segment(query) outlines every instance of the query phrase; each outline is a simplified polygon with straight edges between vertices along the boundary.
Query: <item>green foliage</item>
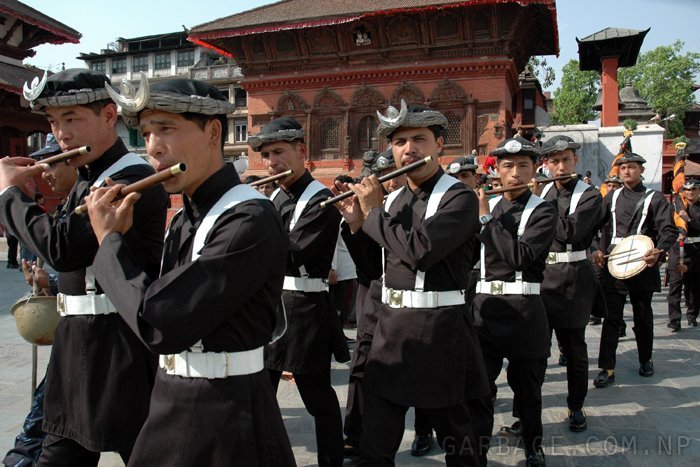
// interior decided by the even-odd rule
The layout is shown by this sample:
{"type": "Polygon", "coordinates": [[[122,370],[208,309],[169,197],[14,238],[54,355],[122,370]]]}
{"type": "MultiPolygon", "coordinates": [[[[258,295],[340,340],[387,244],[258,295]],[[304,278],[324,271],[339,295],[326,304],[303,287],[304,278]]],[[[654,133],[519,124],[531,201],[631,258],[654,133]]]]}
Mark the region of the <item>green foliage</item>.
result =
{"type": "Polygon", "coordinates": [[[666,127],[669,137],[683,135],[683,119],[685,112],[694,102],[693,91],[694,76],[700,73],[700,53],[692,52],[681,54],[684,43],[676,40],[671,46],[661,46],[640,55],[636,65],[632,67],[620,69],[618,79],[621,85],[630,83],[648,103],[652,109],[662,117],[674,117],[660,123],[666,127]]]}
{"type": "Polygon", "coordinates": [[[628,130],[633,131],[637,129],[637,121],[633,119],[629,118],[623,121],[623,126],[628,130]]]}
{"type": "Polygon", "coordinates": [[[571,60],[562,68],[562,75],[561,86],[554,93],[554,112],[552,116],[553,124],[563,125],[584,123],[595,118],[595,113],[592,108],[595,104],[600,84],[600,75],[594,71],[580,71],[578,60],[571,60]]]}
{"type": "Polygon", "coordinates": [[[548,66],[546,58],[542,57],[531,56],[527,66],[529,66],[536,78],[540,80],[543,88],[547,88],[552,85],[556,78],[555,70],[550,66],[548,66]]]}
{"type": "Polygon", "coordinates": [[[673,141],[674,148],[677,143],[685,143],[687,146],[690,142],[690,141],[688,137],[684,135],[680,135],[682,136],[676,137],[673,141]]]}

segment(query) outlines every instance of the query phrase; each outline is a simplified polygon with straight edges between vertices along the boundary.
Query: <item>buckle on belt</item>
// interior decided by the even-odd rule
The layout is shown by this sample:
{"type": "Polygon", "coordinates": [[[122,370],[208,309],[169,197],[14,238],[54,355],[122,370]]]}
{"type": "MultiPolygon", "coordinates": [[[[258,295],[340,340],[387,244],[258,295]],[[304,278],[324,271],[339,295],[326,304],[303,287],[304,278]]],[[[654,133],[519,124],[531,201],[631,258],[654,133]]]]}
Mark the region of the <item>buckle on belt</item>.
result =
{"type": "Polygon", "coordinates": [[[545,261],[547,265],[548,264],[555,264],[557,261],[556,252],[549,252],[545,261]]]}
{"type": "Polygon", "coordinates": [[[163,356],[164,364],[165,368],[170,371],[174,371],[175,369],[175,357],[174,353],[169,355],[165,355],[163,356]]]}
{"type": "Polygon", "coordinates": [[[60,293],[57,296],[57,310],[62,316],[65,312],[65,303],[64,294],[60,293]]]}
{"type": "Polygon", "coordinates": [[[398,291],[393,289],[389,289],[389,304],[390,306],[401,307],[403,304],[403,291],[398,291]]]}
{"type": "Polygon", "coordinates": [[[504,285],[503,281],[491,281],[490,286],[490,291],[492,295],[503,295],[504,291],[504,285]]]}

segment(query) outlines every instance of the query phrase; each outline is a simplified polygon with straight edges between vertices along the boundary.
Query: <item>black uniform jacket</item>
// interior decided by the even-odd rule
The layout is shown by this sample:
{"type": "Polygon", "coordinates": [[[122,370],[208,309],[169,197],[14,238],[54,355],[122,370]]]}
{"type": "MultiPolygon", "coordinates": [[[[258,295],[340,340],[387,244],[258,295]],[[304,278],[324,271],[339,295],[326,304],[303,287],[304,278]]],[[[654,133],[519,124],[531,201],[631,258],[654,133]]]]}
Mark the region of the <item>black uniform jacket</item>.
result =
{"type": "MultiPolygon", "coordinates": [[[[656,248],[667,251],[672,247],[678,236],[678,232],[672,217],[672,212],[666,199],[660,192],[655,191],[643,226],[640,233],[651,238],[656,248]]],[[[625,185],[616,191],[622,190],[617,200],[616,211],[617,237],[625,237],[636,234],[642,215],[643,208],[640,202],[646,195],[646,187],[641,182],[631,190],[625,185]]],[[[647,291],[660,291],[659,262],[653,267],[644,269],[642,272],[621,282],[630,290],[647,291]]],[[[611,210],[612,198],[615,192],[609,192],[603,200],[603,207],[604,213],[602,233],[598,249],[609,254],[613,247],[611,243],[612,231],[612,217],[611,210]]],[[[601,279],[602,286],[606,290],[614,290],[616,281],[605,267],[601,279]]]]}
{"type": "MultiPolygon", "coordinates": [[[[485,280],[514,282],[516,270],[522,272],[523,282],[542,283],[546,258],[554,237],[557,213],[550,203],[543,202],[533,210],[522,237],[517,237],[518,226],[525,207],[532,193],[528,190],[513,201],[502,198],[492,211],[493,218],[478,235],[485,249],[485,280]]],[[[519,359],[549,357],[550,335],[544,303],[540,295],[493,295],[477,293],[474,302],[475,320],[485,354],[495,352],[500,356],[519,359]]]]}
{"type": "MultiPolygon", "coordinates": [[[[675,198],[676,211],[686,210],[691,220],[686,223],[687,233],[686,238],[692,237],[696,238],[700,237],[700,201],[688,206],[687,208],[683,206],[679,198],[675,198]]],[[[684,263],[688,268],[686,274],[700,274],[700,242],[684,243],[684,263]]],[[[669,253],[669,268],[678,266],[679,262],[679,243],[676,241],[669,253]]],[[[700,284],[696,284],[699,288],[700,284]]]]}
{"type": "MultiPolygon", "coordinates": [[[[593,264],[586,258],[578,262],[547,264],[544,273],[544,279],[540,290],[547,312],[550,328],[582,328],[587,325],[590,313],[595,301],[594,297],[598,286],[593,264]]],[[[554,239],[549,252],[565,252],[569,243],[572,247],[572,251],[587,251],[597,231],[602,214],[602,197],[597,189],[589,186],[581,196],[574,213],[570,213],[571,196],[578,180],[571,180],[559,190],[555,184],[546,194],[544,199],[552,204],[558,214],[554,239]]]]}
{"type": "MultiPolygon", "coordinates": [[[[286,235],[272,203],[266,200],[251,200],[243,202],[223,213],[210,230],[199,258],[191,262],[194,235],[205,215],[226,191],[240,182],[234,168],[228,164],[199,186],[190,200],[184,195],[184,209],[173,220],[166,239],[161,275],[151,274],[139,267],[136,254],[118,233],[109,234],[100,246],[95,263],[96,275],[127,324],[154,353],[169,354],[183,352],[201,340],[204,352],[236,352],[254,349],[269,343],[275,326],[275,309],[279,305],[287,244],[286,235]]],[[[167,374],[159,367],[151,400],[151,410],[134,449],[130,465],[229,465],[233,462],[242,465],[294,465],[293,458],[271,383],[265,371],[220,379],[190,378],[167,374]]]]}
{"type": "MultiPolygon", "coordinates": [[[[433,308],[393,308],[381,303],[381,295],[371,289],[367,297],[375,303],[370,314],[376,314],[376,323],[363,383],[368,385],[381,396],[400,405],[430,408],[447,407],[461,403],[465,397],[481,397],[489,392],[477,336],[466,304],[433,308]]],[[[416,270],[426,271],[424,291],[465,290],[467,283],[465,262],[470,258],[478,226],[478,203],[474,193],[461,184],[455,184],[444,195],[435,214],[424,221],[428,198],[443,173],[442,169],[413,192],[406,186],[392,203],[388,213],[381,209],[372,209],[361,228],[347,244],[349,249],[362,248],[368,252],[374,247],[373,256],[380,255],[379,245],[385,249],[386,264],[385,277],[387,287],[399,290],[415,290],[416,270]]],[[[361,262],[357,268],[368,267],[361,262]]],[[[376,271],[367,274],[376,276],[376,271]]]]}
{"type": "MultiPolygon", "coordinates": [[[[266,348],[266,367],[278,371],[290,371],[294,373],[315,373],[329,368],[331,353],[339,363],[349,361],[350,357],[336,309],[328,292],[283,291],[282,295],[288,322],[287,332],[277,341],[266,348]]],[[[310,199],[289,235],[289,248],[285,275],[299,277],[302,264],[310,278],[327,279],[336,245],[340,220],[340,213],[334,207],[322,208],[319,204],[333,194],[325,188],[310,199]]],[[[288,190],[281,189],[273,201],[282,219],[283,224],[288,230],[298,200],[308,185],[315,179],[306,171],[288,190]]]]}
{"type": "MultiPolygon", "coordinates": [[[[139,341],[117,314],[92,316],[69,316],[60,318],[56,331],[46,378],[44,431],[71,439],[93,451],[116,451],[131,448],[146,417],[156,362],[156,358],[139,341]]],[[[101,173],[128,152],[120,139],[102,155],[88,166],[80,168],[78,178],[67,199],[65,216],[54,219],[14,186],[0,197],[0,216],[2,223],[18,237],[23,244],[59,272],[58,290],[68,295],[82,295],[86,293],[85,268],[93,264],[98,245],[87,216],[72,213],[88,193],[91,185],[101,173]]],[[[144,191],[135,206],[133,228],[125,235],[125,240],[136,253],[141,268],[156,274],[160,260],[167,204],[167,197],[161,186],[144,191]]],[[[111,177],[115,182],[129,184],[152,174],[153,170],[148,164],[127,167],[111,177]]]]}

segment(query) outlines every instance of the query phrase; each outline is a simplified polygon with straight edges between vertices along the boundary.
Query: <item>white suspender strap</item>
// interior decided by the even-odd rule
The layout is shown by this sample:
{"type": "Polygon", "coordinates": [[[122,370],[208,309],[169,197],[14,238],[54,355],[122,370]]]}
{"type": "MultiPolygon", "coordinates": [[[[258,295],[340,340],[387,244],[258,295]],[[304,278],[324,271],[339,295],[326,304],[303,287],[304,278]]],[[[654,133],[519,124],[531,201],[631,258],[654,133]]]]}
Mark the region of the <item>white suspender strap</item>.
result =
{"type": "MultiPolygon", "coordinates": [[[[481,243],[480,248],[480,278],[483,282],[485,279],[485,248],[483,242],[479,242],[481,243]]],[[[502,195],[489,199],[489,204],[490,212],[492,212],[496,206],[502,199],[502,195]]]]}
{"type": "MultiPolygon", "coordinates": [[[[519,223],[518,229],[517,233],[518,239],[524,234],[527,224],[531,215],[537,206],[545,200],[537,196],[531,195],[523,211],[521,219],[519,223]]],[[[515,276],[516,281],[522,281],[522,271],[516,269],[515,276]]]]}
{"type": "Polygon", "coordinates": [[[105,179],[128,167],[136,165],[151,165],[146,160],[134,153],[127,153],[100,174],[93,184],[94,187],[100,187],[104,183],[105,179]]]}
{"type": "Polygon", "coordinates": [[[643,209],[641,218],[637,228],[637,234],[640,234],[644,223],[647,217],[649,208],[654,194],[654,191],[647,187],[646,193],[646,197],[644,201],[643,209]]]}
{"type": "Polygon", "coordinates": [[[253,188],[245,184],[238,184],[227,191],[214,205],[208,212],[197,229],[193,242],[193,246],[191,260],[194,261],[198,259],[205,244],[205,241],[210,230],[221,215],[241,202],[256,199],[268,200],[265,196],[253,188]]]}
{"type": "Polygon", "coordinates": [[[616,213],[616,204],[620,194],[624,188],[616,189],[613,195],[611,201],[612,235],[611,237],[613,241],[617,238],[616,213]]]}
{"type": "Polygon", "coordinates": [[[289,231],[291,232],[296,224],[302,213],[306,207],[310,199],[315,195],[326,188],[326,186],[314,179],[305,189],[296,204],[293,216],[290,222],[289,231]]]}
{"type": "Polygon", "coordinates": [[[278,188],[274,190],[269,199],[272,201],[276,198],[279,193],[281,189],[279,186],[278,188]]]}
{"type": "MultiPolygon", "coordinates": [[[[454,177],[444,174],[443,174],[436,184],[428,199],[426,211],[423,219],[426,220],[434,215],[437,211],[439,204],[447,190],[454,185],[461,182],[454,177]]],[[[419,291],[424,291],[425,271],[417,270],[414,290],[419,291]]]]}
{"type": "Polygon", "coordinates": [[[550,183],[544,186],[539,196],[544,199],[546,195],[550,190],[554,184],[554,182],[550,182],[550,183]]]}
{"type": "Polygon", "coordinates": [[[571,198],[569,210],[569,215],[574,213],[581,198],[583,194],[590,186],[580,180],[578,180],[573,191],[571,198]]]}

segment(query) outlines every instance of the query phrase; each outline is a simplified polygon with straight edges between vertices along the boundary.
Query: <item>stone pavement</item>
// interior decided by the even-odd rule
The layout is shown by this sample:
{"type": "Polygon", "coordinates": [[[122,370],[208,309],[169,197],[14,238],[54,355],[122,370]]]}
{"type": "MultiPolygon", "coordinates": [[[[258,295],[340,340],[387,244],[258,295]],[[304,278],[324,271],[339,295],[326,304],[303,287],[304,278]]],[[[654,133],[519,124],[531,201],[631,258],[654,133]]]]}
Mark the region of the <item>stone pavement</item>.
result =
{"type": "MultiPolygon", "coordinates": [[[[655,339],[654,360],[657,373],[649,379],[637,375],[638,365],[636,347],[631,329],[631,309],[627,306],[628,336],[621,340],[618,352],[617,384],[604,389],[596,389],[591,384],[586,404],[589,427],[584,433],[570,433],[567,425],[565,369],[557,365],[558,351],[554,345],[543,389],[544,407],[544,444],[548,466],[700,466],[700,328],[684,328],[679,334],[671,334],[666,327],[665,290],[654,297],[655,339]]],[[[0,256],[0,453],[6,452],[20,428],[30,402],[31,346],[19,337],[9,311],[12,304],[28,290],[19,272],[5,268],[4,257],[0,256]]],[[[311,417],[306,413],[293,383],[282,382],[279,391],[279,401],[298,464],[302,466],[316,465],[314,426],[311,417]]],[[[409,453],[413,434],[413,410],[407,415],[405,435],[396,459],[397,465],[409,466],[438,465],[445,463],[437,447],[425,458],[412,458],[409,453]]],[[[489,456],[489,465],[500,466],[524,465],[524,454],[520,448],[495,436],[489,456]]],[[[506,383],[504,371],[498,381],[499,389],[494,430],[513,421],[510,414],[512,394],[506,383]]],[[[598,372],[596,362],[601,326],[588,326],[587,333],[591,363],[589,373],[591,382],[598,372]]],[[[346,397],[347,365],[334,364],[333,382],[343,407],[346,397]]],[[[104,467],[122,466],[119,457],[106,453],[99,464],[104,467]]],[[[49,347],[39,348],[40,379],[48,361],[49,347]]]]}

